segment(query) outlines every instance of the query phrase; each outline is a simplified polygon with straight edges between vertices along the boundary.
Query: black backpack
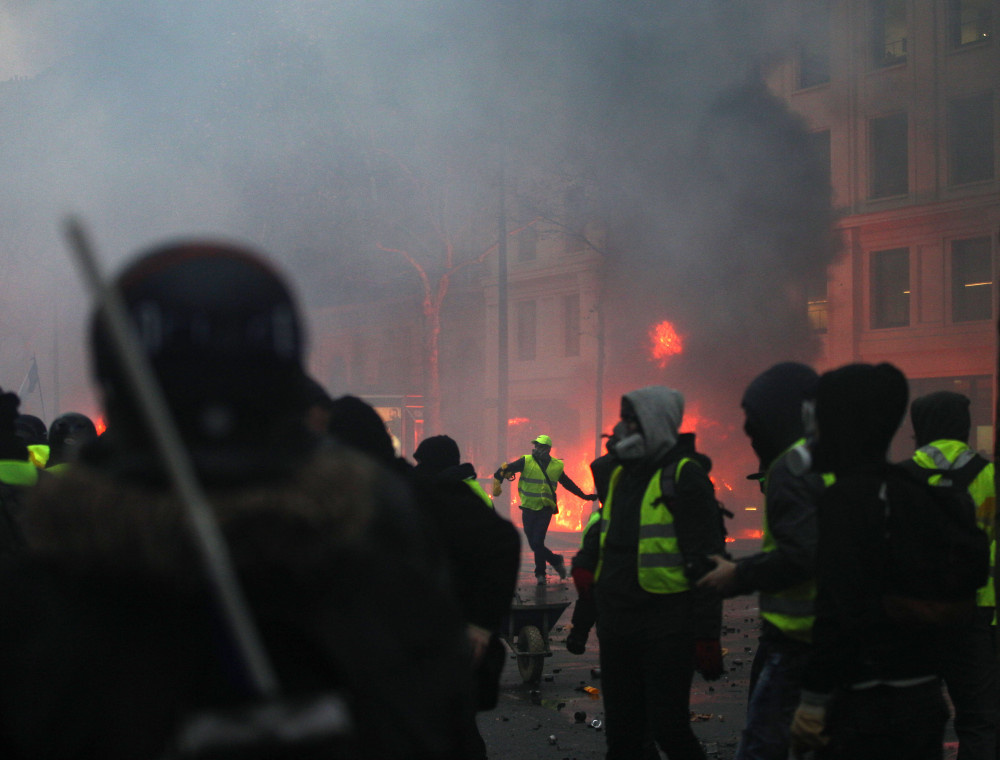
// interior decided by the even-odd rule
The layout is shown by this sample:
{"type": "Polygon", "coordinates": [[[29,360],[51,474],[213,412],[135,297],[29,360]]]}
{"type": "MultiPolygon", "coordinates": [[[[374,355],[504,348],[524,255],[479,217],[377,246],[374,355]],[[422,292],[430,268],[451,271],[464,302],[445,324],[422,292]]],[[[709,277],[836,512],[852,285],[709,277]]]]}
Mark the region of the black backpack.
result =
{"type": "Polygon", "coordinates": [[[897,622],[916,625],[946,625],[959,623],[975,614],[977,590],[986,584],[990,570],[990,548],[987,534],[977,525],[975,505],[967,487],[988,462],[979,458],[982,463],[974,462],[962,470],[950,471],[923,468],[912,461],[890,467],[882,494],[885,511],[885,531],[887,574],[887,586],[883,595],[884,608],[891,619],[897,622]],[[943,475],[938,485],[932,485],[927,481],[934,475],[943,475]]]}

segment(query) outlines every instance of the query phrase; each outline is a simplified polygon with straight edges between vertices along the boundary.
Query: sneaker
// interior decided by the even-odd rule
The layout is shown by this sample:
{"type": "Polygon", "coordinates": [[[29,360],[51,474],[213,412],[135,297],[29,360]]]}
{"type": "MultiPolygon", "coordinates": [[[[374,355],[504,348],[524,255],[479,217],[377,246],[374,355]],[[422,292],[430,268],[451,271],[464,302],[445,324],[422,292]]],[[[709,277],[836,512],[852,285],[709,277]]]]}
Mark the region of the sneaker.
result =
{"type": "Polygon", "coordinates": [[[537,585],[546,585],[547,581],[545,573],[537,573],[535,574],[537,585]]]}
{"type": "Polygon", "coordinates": [[[554,568],[562,580],[566,580],[568,576],[568,572],[564,560],[561,558],[559,558],[557,563],[554,564],[554,568]]]}

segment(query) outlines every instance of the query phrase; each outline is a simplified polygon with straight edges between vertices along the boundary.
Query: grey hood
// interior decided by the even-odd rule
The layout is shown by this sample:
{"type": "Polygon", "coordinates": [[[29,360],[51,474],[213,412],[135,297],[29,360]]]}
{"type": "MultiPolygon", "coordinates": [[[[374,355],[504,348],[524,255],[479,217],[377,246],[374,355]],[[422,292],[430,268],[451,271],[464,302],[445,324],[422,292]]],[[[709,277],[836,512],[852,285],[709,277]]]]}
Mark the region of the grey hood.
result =
{"type": "Polygon", "coordinates": [[[663,386],[649,386],[624,394],[622,398],[628,400],[634,411],[641,427],[646,449],[645,459],[655,461],[674,447],[677,441],[684,410],[684,397],[679,391],[663,386]]]}

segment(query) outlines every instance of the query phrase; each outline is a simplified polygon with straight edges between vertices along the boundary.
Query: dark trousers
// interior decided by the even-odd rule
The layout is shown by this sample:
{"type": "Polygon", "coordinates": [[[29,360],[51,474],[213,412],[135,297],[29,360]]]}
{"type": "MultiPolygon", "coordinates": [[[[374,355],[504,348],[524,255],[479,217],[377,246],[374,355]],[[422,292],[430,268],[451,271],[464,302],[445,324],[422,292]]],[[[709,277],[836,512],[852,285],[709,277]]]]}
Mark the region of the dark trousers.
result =
{"type": "Polygon", "coordinates": [[[832,737],[829,747],[818,756],[826,760],[940,760],[943,756],[943,742],[945,725],[949,712],[943,696],[941,681],[934,681],[909,687],[878,686],[860,690],[850,690],[836,694],[828,711],[827,729],[832,737]]]}
{"type": "Polygon", "coordinates": [[[997,751],[998,712],[1000,712],[1000,690],[998,686],[998,669],[993,647],[991,627],[992,607],[975,618],[975,623],[956,632],[950,643],[943,651],[943,676],[955,712],[954,727],[959,740],[958,760],[995,760],[997,751]]]}
{"type": "Polygon", "coordinates": [[[751,672],[746,721],[735,757],[738,760],[787,760],[790,743],[790,725],[801,696],[801,673],[811,648],[807,644],[768,638],[759,641],[751,672]]]}
{"type": "Polygon", "coordinates": [[[562,561],[561,557],[553,552],[544,545],[547,532],[553,513],[550,509],[544,508],[540,510],[521,509],[523,529],[530,548],[534,554],[535,574],[544,574],[546,570],[546,563],[556,566],[562,561]]]}
{"type": "Polygon", "coordinates": [[[644,756],[650,734],[670,760],[705,760],[705,754],[691,727],[689,712],[689,697],[694,669],[693,654],[693,638],[690,634],[668,630],[656,625],[616,625],[602,615],[598,620],[602,690],[606,716],[607,760],[634,760],[644,756]]]}

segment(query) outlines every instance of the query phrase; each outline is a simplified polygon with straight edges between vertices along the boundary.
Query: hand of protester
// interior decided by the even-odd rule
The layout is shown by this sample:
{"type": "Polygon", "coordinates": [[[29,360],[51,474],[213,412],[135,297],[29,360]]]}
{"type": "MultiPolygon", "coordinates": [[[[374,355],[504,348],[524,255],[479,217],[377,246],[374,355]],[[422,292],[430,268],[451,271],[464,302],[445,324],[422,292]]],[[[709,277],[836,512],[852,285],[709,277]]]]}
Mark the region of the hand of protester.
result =
{"type": "Polygon", "coordinates": [[[711,681],[720,678],[723,672],[722,652],[719,639],[700,639],[695,642],[695,667],[705,680],[711,681]]]}
{"type": "Polygon", "coordinates": [[[492,497],[499,497],[502,492],[502,481],[498,479],[494,478],[493,482],[492,493],[492,497]]]}
{"type": "Polygon", "coordinates": [[[469,642],[474,666],[478,665],[488,648],[492,635],[490,631],[470,623],[466,626],[467,638],[469,642]]]}
{"type": "Polygon", "coordinates": [[[802,701],[799,705],[794,714],[791,726],[791,749],[792,757],[797,758],[801,757],[807,752],[824,748],[829,742],[830,738],[825,732],[826,706],[819,704],[812,704],[802,701]]]}
{"type": "Polygon", "coordinates": [[[574,584],[580,596],[586,596],[592,593],[594,581],[594,574],[591,570],[581,567],[573,567],[571,573],[574,584]]]}
{"type": "Polygon", "coordinates": [[[736,564],[721,555],[710,555],[709,559],[715,561],[715,567],[709,571],[697,581],[696,586],[700,588],[708,588],[721,594],[726,595],[735,591],[736,583],[736,564]]]}

